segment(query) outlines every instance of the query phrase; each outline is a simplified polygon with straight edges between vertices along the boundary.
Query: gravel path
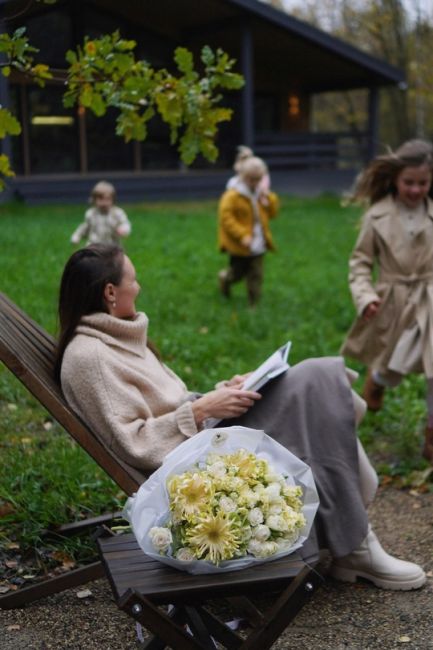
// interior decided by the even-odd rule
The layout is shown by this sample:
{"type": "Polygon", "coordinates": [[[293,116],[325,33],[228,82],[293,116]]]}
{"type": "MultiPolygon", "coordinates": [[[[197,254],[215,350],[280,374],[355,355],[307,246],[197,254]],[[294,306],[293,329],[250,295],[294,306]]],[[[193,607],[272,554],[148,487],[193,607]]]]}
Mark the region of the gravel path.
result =
{"type": "MultiPolygon", "coordinates": [[[[402,648],[409,650],[433,650],[433,494],[416,495],[390,488],[380,490],[370,514],[374,528],[385,548],[396,555],[422,564],[430,576],[424,589],[412,592],[385,592],[367,584],[346,585],[330,579],[312,598],[273,646],[271,650],[394,650],[402,648]]],[[[84,599],[77,598],[78,589],[68,591],[16,610],[0,611],[0,650],[132,650],[139,647],[133,621],[116,607],[107,581],[100,580],[87,586],[93,595],[84,599]]]]}

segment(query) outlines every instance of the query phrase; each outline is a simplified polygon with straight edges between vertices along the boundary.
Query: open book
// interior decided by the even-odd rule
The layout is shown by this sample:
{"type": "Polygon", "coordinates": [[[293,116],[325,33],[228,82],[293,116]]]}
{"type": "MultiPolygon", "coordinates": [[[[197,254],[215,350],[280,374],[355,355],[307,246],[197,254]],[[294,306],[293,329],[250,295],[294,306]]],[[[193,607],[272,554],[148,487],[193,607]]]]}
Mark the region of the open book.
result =
{"type": "Polygon", "coordinates": [[[258,367],[246,380],[243,386],[243,389],[248,390],[257,391],[271,379],[279,375],[289,368],[289,365],[287,361],[291,345],[291,340],[283,346],[279,348],[258,367]]]}
{"type": "MultiPolygon", "coordinates": [[[[290,367],[287,360],[291,346],[291,341],[288,341],[286,344],[279,348],[260,365],[245,381],[243,387],[246,390],[257,391],[265,385],[270,380],[276,377],[286,371],[290,367]]],[[[214,418],[208,418],[205,424],[206,428],[211,428],[217,425],[221,420],[214,418]]]]}

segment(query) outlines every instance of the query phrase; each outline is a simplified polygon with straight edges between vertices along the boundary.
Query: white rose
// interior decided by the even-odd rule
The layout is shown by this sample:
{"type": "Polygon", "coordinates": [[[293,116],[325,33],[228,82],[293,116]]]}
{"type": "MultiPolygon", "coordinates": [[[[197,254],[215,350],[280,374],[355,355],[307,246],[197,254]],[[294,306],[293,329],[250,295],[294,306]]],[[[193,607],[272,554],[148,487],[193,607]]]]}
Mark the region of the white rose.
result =
{"type": "Polygon", "coordinates": [[[280,515],[282,512],[282,506],[276,503],[271,505],[270,506],[268,511],[269,515],[280,515]]]}
{"type": "Polygon", "coordinates": [[[168,549],[172,541],[172,535],[170,530],[166,528],[162,527],[152,527],[149,532],[149,536],[154,549],[161,553],[165,553],[168,549]]]}
{"type": "Polygon", "coordinates": [[[271,515],[267,518],[266,523],[266,525],[273,530],[282,532],[286,531],[288,527],[287,523],[283,517],[279,515],[271,515]]]}
{"type": "Polygon", "coordinates": [[[229,497],[225,496],[222,496],[219,502],[220,509],[224,511],[222,512],[233,512],[235,511],[237,506],[236,505],[235,501],[229,497]]]}
{"type": "Polygon", "coordinates": [[[208,466],[207,470],[209,474],[213,477],[218,478],[222,478],[227,472],[225,465],[223,461],[217,461],[208,466]]]}
{"type": "Polygon", "coordinates": [[[249,542],[247,549],[248,553],[249,553],[255,556],[258,556],[260,552],[262,544],[262,542],[260,542],[256,539],[252,538],[249,542]]]}
{"type": "Polygon", "coordinates": [[[278,550],[278,543],[271,541],[260,542],[254,539],[249,542],[248,548],[248,552],[249,552],[256,557],[265,558],[275,554],[278,550]]]}
{"type": "Polygon", "coordinates": [[[261,509],[256,507],[251,510],[248,514],[248,520],[251,525],[256,526],[264,522],[264,517],[263,513],[261,509]]]}
{"type": "Polygon", "coordinates": [[[253,529],[253,537],[259,541],[262,542],[266,541],[270,536],[271,534],[269,527],[263,524],[260,524],[253,529]]]}
{"type": "Polygon", "coordinates": [[[176,559],[180,560],[181,561],[192,561],[195,559],[193,554],[190,549],[183,547],[176,552],[176,559]]]}
{"type": "Polygon", "coordinates": [[[281,491],[281,487],[279,483],[272,483],[265,488],[265,493],[270,502],[274,502],[279,500],[280,498],[281,491]]]}
{"type": "Polygon", "coordinates": [[[268,470],[265,475],[265,479],[267,483],[273,483],[275,482],[280,483],[284,483],[284,477],[273,468],[269,466],[268,470]]]}

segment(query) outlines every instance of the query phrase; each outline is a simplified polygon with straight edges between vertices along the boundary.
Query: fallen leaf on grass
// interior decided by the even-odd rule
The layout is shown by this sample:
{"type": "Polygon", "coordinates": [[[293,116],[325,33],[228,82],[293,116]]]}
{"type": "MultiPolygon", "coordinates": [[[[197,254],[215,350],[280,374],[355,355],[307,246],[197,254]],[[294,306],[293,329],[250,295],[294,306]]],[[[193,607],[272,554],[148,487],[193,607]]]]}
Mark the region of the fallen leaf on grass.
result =
{"type": "Polygon", "coordinates": [[[52,558],[58,562],[61,563],[61,567],[60,567],[62,571],[68,571],[76,567],[76,563],[70,556],[65,553],[61,551],[56,551],[51,554],[52,558]]]}
{"type": "Polygon", "coordinates": [[[14,507],[11,503],[7,502],[4,502],[0,503],[0,517],[4,517],[14,512],[14,507]]]}
{"type": "Polygon", "coordinates": [[[50,421],[45,421],[43,424],[43,426],[44,430],[48,431],[52,429],[53,425],[54,424],[50,421]]]}
{"type": "Polygon", "coordinates": [[[406,643],[411,642],[411,638],[409,636],[405,635],[398,637],[398,642],[401,643],[406,643]]]}
{"type": "Polygon", "coordinates": [[[6,560],[4,563],[7,568],[15,568],[18,566],[18,562],[15,560],[6,560]]]}
{"type": "Polygon", "coordinates": [[[8,592],[9,591],[16,591],[18,588],[18,586],[11,583],[2,583],[4,584],[0,585],[0,594],[3,594],[8,592]]]}
{"type": "Polygon", "coordinates": [[[18,407],[17,406],[17,405],[13,403],[9,403],[7,406],[7,408],[11,411],[16,411],[18,407]]]}
{"type": "Polygon", "coordinates": [[[21,626],[16,624],[12,625],[7,626],[7,631],[16,631],[21,629],[21,626]]]}
{"type": "Polygon", "coordinates": [[[76,593],[77,598],[82,599],[90,597],[93,595],[91,591],[89,589],[85,589],[80,591],[76,593]]]}

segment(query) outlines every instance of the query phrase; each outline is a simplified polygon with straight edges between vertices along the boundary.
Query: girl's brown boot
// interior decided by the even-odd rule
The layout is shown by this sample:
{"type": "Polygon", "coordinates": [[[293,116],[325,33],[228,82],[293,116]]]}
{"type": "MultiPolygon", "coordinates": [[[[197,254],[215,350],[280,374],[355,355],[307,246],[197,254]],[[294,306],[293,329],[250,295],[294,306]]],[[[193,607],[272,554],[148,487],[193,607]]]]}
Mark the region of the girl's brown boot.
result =
{"type": "Polygon", "coordinates": [[[372,370],[368,369],[367,375],[363,390],[362,395],[367,404],[368,410],[375,412],[381,410],[383,403],[385,387],[377,383],[373,380],[371,371],[372,370]]]}
{"type": "Polygon", "coordinates": [[[426,425],[425,434],[425,439],[423,451],[422,456],[426,459],[433,465],[433,428],[426,425]]]}

